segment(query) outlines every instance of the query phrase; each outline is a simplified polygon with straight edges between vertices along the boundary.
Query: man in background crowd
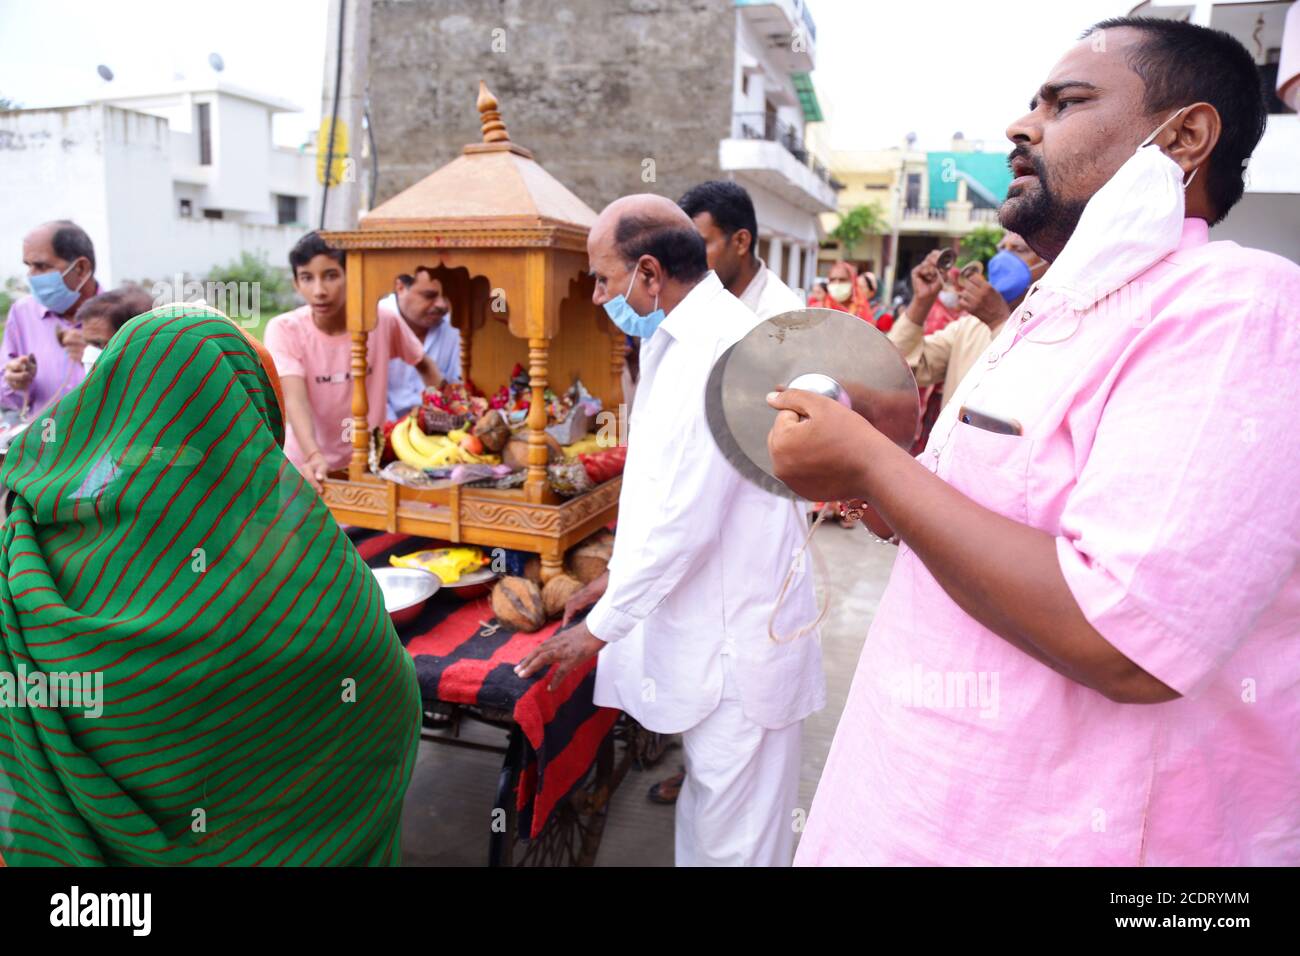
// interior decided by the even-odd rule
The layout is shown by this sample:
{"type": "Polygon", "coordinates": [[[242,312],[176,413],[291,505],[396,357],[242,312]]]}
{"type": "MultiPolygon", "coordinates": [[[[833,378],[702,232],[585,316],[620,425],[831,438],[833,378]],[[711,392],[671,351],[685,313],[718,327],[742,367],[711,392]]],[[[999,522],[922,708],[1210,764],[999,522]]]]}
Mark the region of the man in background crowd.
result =
{"type": "Polygon", "coordinates": [[[63,334],[75,327],[79,306],[100,291],[95,276],[96,261],[93,244],[86,232],[70,220],[56,220],[37,227],[23,238],[23,262],[27,269],[31,294],[16,301],[10,308],[0,348],[5,364],[0,389],[0,407],[37,413],[74,388],[84,378],[79,342],[70,341],[65,349],[63,334]]]}
{"type": "Polygon", "coordinates": [[[1034,266],[1042,262],[1015,233],[1007,233],[1000,245],[1000,251],[989,260],[987,279],[979,272],[957,280],[956,287],[956,319],[932,334],[923,335],[923,327],[934,303],[945,287],[936,264],[940,251],[931,252],[912,272],[914,298],[887,335],[906,357],[920,388],[933,386],[942,390],[939,411],[947,403],[959,383],[993,339],[1031,284],[1034,266]],[[1013,244],[1024,249],[1024,257],[1008,250],[1013,244]]]}
{"type": "MultiPolygon", "coordinates": [[[[328,473],[346,468],[351,455],[352,400],[351,339],[347,332],[345,254],[329,245],[315,231],[301,238],[288,255],[295,289],[307,303],[270,320],[263,339],[274,360],[283,388],[287,423],[284,453],[319,494],[328,473]]],[[[367,390],[370,429],[381,425],[386,408],[389,360],[396,357],[416,367],[424,384],[436,388],[443,378],[410,327],[392,312],[379,310],[377,327],[368,335],[367,390]]]]}
{"type": "MultiPolygon", "coordinates": [[[[461,381],[461,334],[451,321],[449,300],[446,296],[440,279],[435,278],[428,267],[420,266],[410,275],[397,276],[394,292],[379,301],[378,309],[400,318],[422,342],[425,355],[432,360],[445,381],[456,382],[461,381]]],[[[410,410],[420,404],[424,383],[418,370],[402,359],[396,358],[389,361],[387,403],[387,418],[393,420],[405,416],[410,410]]]]}
{"type": "Polygon", "coordinates": [[[741,185],[728,181],[707,181],[694,187],[682,196],[678,204],[691,219],[705,242],[708,267],[716,273],[726,289],[739,299],[761,320],[789,311],[804,308],[804,303],[755,253],[758,228],[752,199],[741,185]]]}

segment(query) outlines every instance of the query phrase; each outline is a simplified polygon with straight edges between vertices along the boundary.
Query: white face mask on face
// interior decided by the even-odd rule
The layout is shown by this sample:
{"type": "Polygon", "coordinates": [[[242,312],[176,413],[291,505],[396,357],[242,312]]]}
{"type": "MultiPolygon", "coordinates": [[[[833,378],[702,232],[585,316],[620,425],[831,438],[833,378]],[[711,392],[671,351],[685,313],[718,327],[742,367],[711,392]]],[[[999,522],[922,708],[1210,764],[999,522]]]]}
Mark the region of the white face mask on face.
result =
{"type": "Polygon", "coordinates": [[[1083,311],[1125,284],[1176,249],[1181,241],[1185,211],[1185,190],[1191,179],[1184,182],[1182,168],[1155,145],[1148,145],[1170,123],[1188,108],[1184,106],[1161,123],[1101,189],[1089,200],[1072,235],[1037,287],[1054,290],[1065,297],[1073,309],[1083,311]]]}

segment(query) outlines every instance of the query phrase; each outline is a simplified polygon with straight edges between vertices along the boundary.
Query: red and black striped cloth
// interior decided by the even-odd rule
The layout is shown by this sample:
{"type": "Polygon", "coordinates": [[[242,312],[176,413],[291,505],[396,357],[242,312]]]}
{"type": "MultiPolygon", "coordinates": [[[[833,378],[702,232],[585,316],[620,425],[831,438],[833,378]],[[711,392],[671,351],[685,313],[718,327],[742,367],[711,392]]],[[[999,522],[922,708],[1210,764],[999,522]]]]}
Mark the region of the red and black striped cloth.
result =
{"type": "MultiPolygon", "coordinates": [[[[554,693],[546,690],[548,671],[525,680],[515,674],[514,665],[559,629],[558,620],[531,634],[511,630],[493,616],[487,596],[464,602],[445,590],[429,602],[416,619],[397,628],[399,637],[414,661],[424,700],[486,707],[512,714],[527,743],[516,799],[521,837],[537,837],[557,805],[582,781],[621,712],[594,705],[595,658],[570,674],[554,693]]],[[[387,567],[391,555],[449,545],[445,542],[393,533],[357,534],[350,533],[362,557],[371,567],[387,567]]]]}

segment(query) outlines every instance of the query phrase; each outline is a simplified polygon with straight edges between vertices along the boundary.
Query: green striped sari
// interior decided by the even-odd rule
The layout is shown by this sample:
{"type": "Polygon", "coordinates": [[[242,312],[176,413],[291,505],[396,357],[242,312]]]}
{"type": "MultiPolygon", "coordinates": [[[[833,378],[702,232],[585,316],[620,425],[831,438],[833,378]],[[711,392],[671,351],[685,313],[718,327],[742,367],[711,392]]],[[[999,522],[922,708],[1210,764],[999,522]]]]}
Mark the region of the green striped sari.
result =
{"type": "Polygon", "coordinates": [[[420,703],[413,667],[395,635],[376,582],[331,515],[282,454],[283,416],[256,351],[228,319],[213,310],[177,304],[133,319],[114,337],[83,384],[37,419],[9,452],[0,475],[10,510],[0,537],[0,854],[9,865],[349,865],[397,863],[400,810],[418,745],[420,703]]]}

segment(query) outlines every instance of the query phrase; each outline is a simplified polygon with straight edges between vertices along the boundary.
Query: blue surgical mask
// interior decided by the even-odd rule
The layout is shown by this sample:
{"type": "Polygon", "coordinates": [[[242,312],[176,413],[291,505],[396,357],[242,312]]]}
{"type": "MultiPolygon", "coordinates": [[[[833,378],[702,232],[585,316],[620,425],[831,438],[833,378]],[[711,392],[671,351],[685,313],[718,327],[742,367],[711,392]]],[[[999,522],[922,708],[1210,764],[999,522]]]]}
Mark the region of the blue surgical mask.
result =
{"type": "Polygon", "coordinates": [[[63,278],[74,268],[75,262],[61,273],[52,271],[29,276],[29,284],[32,294],[43,307],[59,315],[63,315],[79,298],[81,288],[86,283],[84,279],[75,290],[68,287],[63,278]]]}
{"type": "Polygon", "coordinates": [[[1016,254],[1006,250],[1002,250],[995,254],[989,261],[987,268],[988,281],[1008,304],[1013,302],[1026,292],[1032,280],[1031,268],[1016,254]]]}
{"type": "Polygon", "coordinates": [[[667,315],[658,307],[658,297],[655,298],[655,307],[651,313],[644,316],[636,312],[629,304],[626,297],[630,292],[637,274],[634,268],[627,292],[607,301],[603,306],[612,322],[621,330],[627,334],[645,340],[650,338],[667,315]]]}

